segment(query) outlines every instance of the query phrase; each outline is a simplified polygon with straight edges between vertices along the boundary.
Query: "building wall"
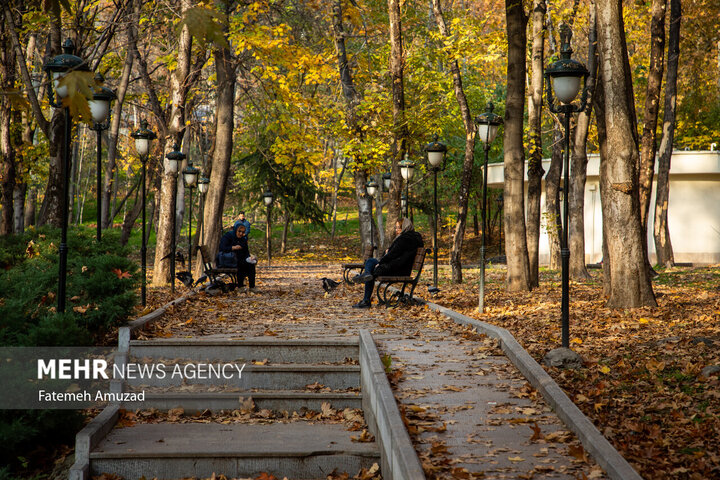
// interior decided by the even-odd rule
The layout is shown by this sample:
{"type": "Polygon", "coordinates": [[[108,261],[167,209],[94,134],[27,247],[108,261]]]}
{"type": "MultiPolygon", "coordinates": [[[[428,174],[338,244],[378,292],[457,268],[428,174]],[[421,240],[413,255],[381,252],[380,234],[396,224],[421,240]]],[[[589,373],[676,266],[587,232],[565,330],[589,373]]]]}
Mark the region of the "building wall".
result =
{"type": "MultiPolygon", "coordinates": [[[[671,162],[668,221],[675,258],[677,263],[714,264],[720,263],[720,152],[702,151],[675,151],[671,162]]],[[[589,155],[585,196],[585,253],[586,263],[598,263],[602,258],[602,208],[599,186],[599,155],[589,155]]],[[[541,231],[539,259],[541,264],[549,264],[549,245],[546,222],[543,215],[541,231]]],[[[656,261],[653,233],[655,197],[655,185],[653,190],[648,231],[648,248],[651,264],[656,261]]],[[[491,164],[488,170],[488,185],[497,188],[503,188],[503,164],[491,164]]],[[[542,212],[546,211],[544,193],[542,199],[542,212]]],[[[543,165],[547,172],[549,165],[549,160],[544,160],[543,165]]]]}

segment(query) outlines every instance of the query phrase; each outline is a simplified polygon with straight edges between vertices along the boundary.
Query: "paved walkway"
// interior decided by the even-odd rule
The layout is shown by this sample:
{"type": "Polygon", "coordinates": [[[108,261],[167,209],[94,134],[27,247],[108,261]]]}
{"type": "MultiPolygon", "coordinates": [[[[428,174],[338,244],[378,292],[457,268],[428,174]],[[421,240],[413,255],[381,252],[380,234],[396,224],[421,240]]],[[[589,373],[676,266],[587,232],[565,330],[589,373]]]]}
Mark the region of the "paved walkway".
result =
{"type": "Polygon", "coordinates": [[[147,336],[176,337],[218,336],[236,338],[271,336],[282,338],[310,338],[352,336],[361,328],[370,330],[384,353],[390,357],[396,397],[407,418],[411,436],[429,478],[479,478],[494,479],[517,478],[605,478],[601,469],[588,459],[579,443],[491,340],[447,321],[444,317],[423,307],[359,310],[350,308],[362,295],[360,286],[342,286],[328,295],[322,290],[320,277],[340,279],[340,267],[324,268],[289,267],[258,270],[258,293],[235,292],[215,297],[200,295],[169,312],[147,332],[147,336]]]}

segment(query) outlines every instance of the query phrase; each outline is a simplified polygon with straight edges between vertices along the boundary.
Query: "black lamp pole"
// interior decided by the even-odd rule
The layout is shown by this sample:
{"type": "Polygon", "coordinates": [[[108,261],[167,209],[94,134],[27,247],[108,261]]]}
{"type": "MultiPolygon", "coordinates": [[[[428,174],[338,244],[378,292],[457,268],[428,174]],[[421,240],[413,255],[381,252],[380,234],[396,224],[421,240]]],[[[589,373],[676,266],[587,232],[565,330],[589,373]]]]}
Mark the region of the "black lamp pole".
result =
{"type": "Polygon", "coordinates": [[[438,250],[437,243],[438,217],[437,186],[437,178],[438,172],[444,168],[444,162],[446,157],[447,147],[438,141],[438,136],[435,135],[432,142],[428,144],[425,148],[431,168],[433,172],[434,181],[433,188],[433,203],[434,207],[433,228],[433,286],[437,289],[438,281],[438,250]]]}
{"type": "Polygon", "coordinates": [[[369,180],[366,185],[366,189],[370,202],[370,222],[371,244],[371,248],[374,256],[375,247],[374,240],[374,228],[373,207],[373,203],[374,197],[378,189],[378,184],[373,180],[369,180]]]}
{"type": "Polygon", "coordinates": [[[562,221],[558,228],[561,244],[562,291],[561,310],[561,325],[562,347],[569,348],[569,264],[570,252],[568,244],[569,206],[569,162],[570,120],[572,114],[583,111],[587,104],[587,86],[586,81],[583,89],[580,106],[571,104],[579,92],[581,78],[586,80],[589,74],[588,70],[581,63],[571,59],[572,51],[570,44],[572,33],[568,25],[562,25],[561,30],[561,58],[545,70],[546,93],[550,110],[554,113],[564,113],[565,138],[563,168],[564,173],[563,188],[563,210],[562,221]],[[561,105],[556,105],[553,96],[553,90],[561,105]]]}
{"type": "Polygon", "coordinates": [[[414,174],[415,163],[408,159],[408,154],[406,153],[403,161],[399,162],[400,171],[402,176],[406,183],[406,190],[405,194],[407,201],[405,207],[405,217],[409,219],[409,184],[414,174]]]}
{"type": "Polygon", "coordinates": [[[270,266],[271,262],[271,209],[274,199],[273,193],[268,189],[263,195],[263,200],[267,208],[266,235],[266,246],[267,250],[268,266],[270,266]]]}
{"type": "Polygon", "coordinates": [[[71,71],[91,71],[83,59],[74,55],[74,45],[71,39],[66,39],[62,47],[63,53],[52,58],[43,68],[50,78],[49,99],[51,105],[56,108],[63,108],[64,114],[64,130],[62,172],[64,189],[63,194],[61,218],[61,240],[59,248],[58,292],[57,311],[64,313],[66,302],[67,256],[68,252],[67,239],[70,173],[71,169],[70,146],[72,126],[69,108],[63,105],[62,100],[69,94],[68,87],[61,84],[63,76],[71,71]]]}
{"type": "MultiPolygon", "coordinates": [[[[203,225],[200,231],[200,244],[203,245],[204,243],[204,231],[205,227],[204,220],[204,203],[205,195],[209,188],[210,179],[203,176],[198,181],[198,189],[200,197],[200,209],[199,218],[203,218],[203,225]]],[[[200,228],[199,219],[198,221],[198,228],[200,228]]]]}
{"type": "MultiPolygon", "coordinates": [[[[176,208],[176,201],[177,195],[175,194],[171,200],[172,224],[171,230],[170,265],[170,272],[171,292],[175,294],[176,246],[176,208]]],[[[166,159],[168,160],[168,171],[173,174],[176,188],[177,186],[177,174],[179,166],[186,157],[186,155],[180,151],[180,147],[176,142],[173,146],[173,150],[166,155],[166,159]]]]}
{"type": "Polygon", "coordinates": [[[478,309],[480,313],[484,313],[485,281],[486,245],[487,215],[487,187],[488,161],[490,146],[496,135],[499,127],[502,122],[502,118],[493,113],[494,106],[490,101],[487,105],[487,111],[476,118],[476,122],[478,126],[478,135],[480,140],[484,142],[484,167],[483,172],[482,201],[482,227],[480,257],[480,266],[479,303],[478,309]]]}
{"type": "Polygon", "coordinates": [[[96,131],[97,135],[97,147],[96,178],[97,186],[96,191],[97,217],[96,238],[99,243],[101,240],[101,224],[102,220],[101,215],[102,198],[101,194],[102,182],[102,174],[101,170],[102,162],[102,131],[109,128],[109,122],[110,106],[111,102],[117,98],[113,91],[103,86],[104,78],[102,74],[98,73],[95,76],[96,85],[94,87],[93,99],[89,102],[93,119],[93,125],[91,129],[96,131]]]}
{"type": "Polygon", "coordinates": [[[183,171],[184,184],[189,191],[188,218],[189,222],[188,235],[188,272],[192,274],[192,257],[193,253],[192,248],[192,204],[193,190],[197,184],[199,169],[195,168],[190,161],[183,171]]]}
{"type": "Polygon", "coordinates": [[[148,129],[148,123],[146,119],[141,119],[140,129],[130,135],[135,139],[136,150],[140,157],[142,165],[141,182],[142,215],[141,244],[141,270],[142,274],[141,293],[141,302],[144,307],[146,304],[146,261],[147,251],[146,228],[146,168],[150,147],[150,142],[157,138],[155,133],[148,129]]]}

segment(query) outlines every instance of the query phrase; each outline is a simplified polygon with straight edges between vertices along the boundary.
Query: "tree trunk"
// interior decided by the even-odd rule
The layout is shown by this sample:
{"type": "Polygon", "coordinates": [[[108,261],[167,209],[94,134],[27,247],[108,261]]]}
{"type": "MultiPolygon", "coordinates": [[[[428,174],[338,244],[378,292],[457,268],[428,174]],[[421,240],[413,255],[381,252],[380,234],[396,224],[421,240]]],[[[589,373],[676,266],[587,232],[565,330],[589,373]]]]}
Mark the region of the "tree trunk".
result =
{"type": "Polygon", "coordinates": [[[584,210],[587,163],[587,139],[594,99],[594,90],[597,74],[597,60],[596,53],[597,31],[595,16],[594,0],[592,0],[589,15],[588,62],[587,66],[590,74],[586,81],[589,103],[586,109],[578,115],[572,148],[571,169],[571,190],[569,199],[570,219],[569,225],[570,271],[570,278],[576,281],[585,281],[591,279],[586,267],[584,227],[585,227],[584,210]]]}
{"type": "Polygon", "coordinates": [[[404,60],[400,0],[388,0],[390,47],[390,72],[393,103],[393,131],[391,177],[391,185],[388,197],[388,210],[385,237],[389,242],[395,237],[394,228],[395,222],[403,216],[400,203],[403,185],[403,181],[400,172],[399,161],[403,159],[407,151],[407,144],[409,137],[409,131],[405,116],[404,77],[404,60]]]}
{"type": "Polygon", "coordinates": [[[24,208],[27,189],[27,184],[23,182],[16,184],[13,194],[13,201],[14,205],[13,212],[13,233],[19,234],[24,232],[25,218],[25,212],[24,208]]]}
{"type": "Polygon", "coordinates": [[[544,172],[542,164],[543,151],[542,144],[542,121],[544,51],[545,21],[546,7],[545,0],[535,0],[533,5],[532,24],[532,46],[531,81],[530,94],[528,100],[528,148],[529,152],[528,173],[527,237],[530,281],[531,288],[539,287],[539,246],[540,232],[542,180],[544,172]]]}
{"type": "Polygon", "coordinates": [[[291,216],[288,212],[285,212],[284,217],[283,229],[281,242],[281,246],[280,253],[285,255],[287,248],[287,243],[289,227],[291,216]]]}
{"type": "Polygon", "coordinates": [[[553,116],[553,143],[551,151],[551,161],[548,172],[545,178],[545,185],[546,191],[545,200],[545,220],[549,246],[549,268],[553,270],[558,270],[561,268],[559,228],[560,224],[560,192],[561,170],[563,159],[563,146],[564,138],[561,125],[557,118],[553,116]]]}
{"type": "MultiPolygon", "coordinates": [[[[64,187],[62,173],[65,160],[63,156],[63,144],[65,140],[65,118],[63,109],[54,108],[50,124],[45,131],[49,141],[49,167],[47,183],[39,213],[37,222],[39,226],[50,224],[59,228],[62,222],[62,212],[64,187]]],[[[61,53],[61,30],[60,9],[59,4],[56,8],[52,8],[51,20],[49,24],[50,32],[50,48],[49,55],[52,57],[61,53]]],[[[33,90],[31,82],[27,88],[33,90]]]]}
{"type": "Polygon", "coordinates": [[[140,190],[136,191],[135,201],[133,207],[125,213],[121,230],[121,235],[120,239],[121,245],[126,245],[132,232],[135,223],[142,212],[142,200],[139,194],[140,190]]]}
{"type": "Polygon", "coordinates": [[[25,228],[35,225],[35,219],[37,207],[37,187],[31,187],[26,198],[26,203],[24,220],[24,224],[25,228]]]}
{"type": "Polygon", "coordinates": [[[62,173],[63,169],[63,144],[65,140],[65,135],[64,131],[65,119],[63,109],[54,109],[52,119],[50,123],[49,166],[47,185],[44,192],[43,201],[41,205],[37,222],[40,227],[48,223],[60,229],[62,221],[63,189],[64,189],[62,173]]]}
{"type": "MultiPolygon", "coordinates": [[[[174,149],[174,144],[181,145],[185,132],[187,95],[191,85],[189,81],[192,49],[192,38],[187,24],[183,24],[179,37],[176,69],[170,77],[171,89],[171,109],[166,134],[164,156],[174,149]]],[[[173,223],[175,219],[175,206],[177,179],[177,174],[161,168],[158,206],[159,206],[154,267],[152,284],[156,286],[166,285],[175,280],[170,277],[170,263],[168,255],[171,255],[171,250],[173,231],[173,223]]],[[[190,0],[182,0],[181,5],[181,15],[192,6],[190,0]]],[[[200,266],[202,262],[193,262],[200,266]]],[[[160,161],[160,165],[164,165],[164,161],[160,161]]]]}
{"type": "Polygon", "coordinates": [[[660,152],[655,209],[654,230],[654,238],[658,264],[669,266],[674,265],[674,255],[670,237],[668,222],[669,177],[677,104],[677,78],[679,55],[681,17],[682,19],[681,0],[670,0],[670,22],[668,40],[668,62],[664,106],[663,133],[660,145],[660,152]]]}
{"type": "MultiPolygon", "coordinates": [[[[463,166],[458,202],[458,220],[456,226],[450,255],[451,275],[452,282],[456,284],[462,283],[462,264],[461,260],[462,248],[467,221],[468,207],[473,170],[474,158],[474,150],[476,138],[475,127],[463,87],[460,69],[457,60],[451,60],[450,67],[453,77],[454,92],[458,103],[465,130],[465,148],[463,166]]],[[[436,23],[442,36],[448,38],[449,34],[443,15],[439,0],[432,0],[436,23]]]]}
{"type": "Polygon", "coordinates": [[[639,179],[640,211],[643,231],[647,232],[647,227],[654,172],[657,143],[657,126],[664,65],[665,35],[665,17],[667,0],[652,0],[651,9],[650,49],[649,68],[644,109],[644,122],[641,140],[640,155],[639,179]]]}
{"type": "Polygon", "coordinates": [[[638,183],[638,143],[633,131],[632,91],[629,82],[629,64],[627,57],[621,0],[597,0],[598,47],[604,94],[604,106],[607,146],[606,157],[601,159],[600,186],[603,205],[603,220],[610,263],[610,289],[607,305],[612,308],[630,308],[657,305],[646,265],[646,250],[640,218],[638,183]]]}
{"type": "Polygon", "coordinates": [[[528,18],[523,9],[522,3],[512,0],[506,0],[506,20],[508,45],[507,92],[505,117],[504,144],[505,148],[504,159],[505,171],[504,188],[505,240],[507,260],[507,276],[506,283],[508,291],[529,291],[531,287],[524,210],[524,163],[523,130],[526,66],[525,48],[526,44],[526,27],[528,18]]]}
{"type": "MultiPolygon", "coordinates": [[[[360,100],[360,96],[354,85],[352,73],[347,58],[345,42],[345,33],[342,21],[342,9],[341,0],[336,0],[333,4],[333,29],[339,71],[346,111],[345,115],[347,125],[360,142],[365,138],[358,120],[355,110],[360,100]]],[[[354,178],[356,198],[358,209],[359,227],[361,239],[361,251],[364,251],[365,247],[370,245],[370,236],[372,219],[369,210],[369,201],[367,197],[365,185],[367,180],[367,173],[360,165],[354,172],[354,178]]]]}
{"type": "MultiPolygon", "coordinates": [[[[115,208],[111,208],[111,203],[116,192],[114,181],[116,174],[116,161],[118,154],[117,147],[125,96],[129,82],[135,55],[128,49],[125,54],[125,59],[122,73],[116,89],[117,100],[114,105],[112,118],[108,132],[107,151],[107,159],[105,163],[102,195],[101,214],[102,229],[112,228],[113,219],[110,215],[115,208]]],[[[126,37],[131,38],[136,37],[137,20],[136,16],[131,15],[127,23],[126,37]]],[[[134,11],[133,0],[128,0],[128,11],[134,11]]]]}
{"type": "MultiPolygon", "coordinates": [[[[206,195],[203,220],[204,236],[211,258],[215,258],[222,233],[222,216],[232,153],[233,143],[234,117],[234,103],[236,80],[236,61],[228,48],[218,47],[213,52],[216,67],[217,83],[216,117],[215,128],[215,144],[212,160],[212,169],[210,175],[210,187],[206,195]]],[[[227,5],[225,13],[229,13],[231,6],[227,5]]]]}

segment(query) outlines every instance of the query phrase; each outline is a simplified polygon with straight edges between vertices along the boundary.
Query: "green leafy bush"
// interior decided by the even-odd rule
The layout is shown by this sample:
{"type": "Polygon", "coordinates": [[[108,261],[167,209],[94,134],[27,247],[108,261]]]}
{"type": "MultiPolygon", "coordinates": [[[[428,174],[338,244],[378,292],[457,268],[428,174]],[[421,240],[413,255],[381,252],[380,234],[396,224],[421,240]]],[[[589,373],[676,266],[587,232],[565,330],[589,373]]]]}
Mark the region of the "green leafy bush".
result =
{"type": "MultiPolygon", "coordinates": [[[[126,256],[131,252],[119,244],[119,231],[105,230],[101,243],[95,242],[95,229],[81,228],[71,229],[68,234],[68,265],[66,289],[66,312],[56,312],[57,302],[58,272],[60,230],[43,228],[29,230],[21,235],[0,237],[0,346],[88,346],[96,344],[109,329],[125,321],[137,301],[137,266],[126,256]]],[[[0,479],[11,478],[21,472],[42,470],[44,466],[36,462],[48,457],[46,449],[58,444],[71,443],[74,436],[81,427],[84,419],[82,413],[72,410],[2,410],[0,415],[0,464],[10,466],[0,470],[0,479]]]]}
{"type": "Polygon", "coordinates": [[[5,270],[0,273],[0,291],[4,292],[0,304],[0,345],[30,346],[85,345],[125,319],[136,302],[137,266],[127,258],[128,250],[119,244],[119,232],[111,230],[105,232],[100,243],[96,242],[93,229],[77,228],[68,233],[68,265],[66,285],[66,313],[56,313],[58,280],[59,242],[59,231],[50,229],[33,230],[20,236],[4,237],[0,243],[0,254],[5,270]]]}

